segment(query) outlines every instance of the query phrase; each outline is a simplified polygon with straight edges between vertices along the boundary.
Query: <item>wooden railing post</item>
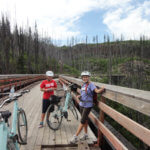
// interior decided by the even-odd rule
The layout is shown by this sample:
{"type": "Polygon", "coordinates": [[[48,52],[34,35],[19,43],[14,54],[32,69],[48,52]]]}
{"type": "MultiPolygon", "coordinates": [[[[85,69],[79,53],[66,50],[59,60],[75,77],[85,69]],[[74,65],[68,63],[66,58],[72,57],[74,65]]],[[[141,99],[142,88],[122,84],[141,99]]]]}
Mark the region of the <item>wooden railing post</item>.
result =
{"type": "MultiPolygon", "coordinates": [[[[97,144],[99,146],[101,146],[103,142],[103,136],[102,132],[98,129],[98,133],[97,144]]],[[[100,109],[99,119],[101,123],[104,123],[104,112],[101,110],[100,109]]],[[[101,100],[100,101],[104,103],[105,103],[105,97],[101,96],[101,100]]]]}

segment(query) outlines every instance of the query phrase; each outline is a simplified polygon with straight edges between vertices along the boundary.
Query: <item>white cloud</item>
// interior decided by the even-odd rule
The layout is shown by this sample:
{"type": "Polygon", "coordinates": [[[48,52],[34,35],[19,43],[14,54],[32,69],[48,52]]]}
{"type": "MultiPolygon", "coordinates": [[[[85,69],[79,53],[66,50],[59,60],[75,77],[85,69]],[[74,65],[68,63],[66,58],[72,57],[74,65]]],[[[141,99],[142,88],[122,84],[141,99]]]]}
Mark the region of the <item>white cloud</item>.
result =
{"type": "Polygon", "coordinates": [[[34,26],[35,21],[37,22],[38,28],[41,33],[43,31],[52,36],[55,38],[61,38],[62,36],[66,38],[68,36],[76,36],[80,34],[80,31],[77,30],[75,25],[77,20],[79,20],[81,16],[85,13],[90,11],[94,9],[103,8],[108,8],[116,6],[127,3],[127,2],[131,0],[124,0],[124,2],[121,0],[69,0],[23,0],[0,0],[0,11],[3,12],[7,12],[7,15],[11,18],[11,22],[13,25],[16,21],[19,26],[21,26],[26,27],[27,23],[28,22],[30,26],[34,26]]]}
{"type": "Polygon", "coordinates": [[[27,27],[27,21],[30,26],[34,27],[34,23],[37,22],[39,32],[56,39],[62,39],[73,36],[79,36],[83,31],[79,31],[76,25],[77,22],[84,14],[93,10],[100,9],[104,11],[104,16],[103,22],[108,28],[109,32],[113,33],[117,36],[120,36],[122,34],[127,38],[128,38],[142,34],[150,35],[150,19],[147,18],[150,17],[150,1],[145,1],[141,4],[137,4],[138,0],[23,0],[0,0],[0,12],[6,12],[10,19],[13,25],[16,21],[19,26],[27,27]],[[136,2],[133,6],[132,3],[136,1],[136,2]]]}
{"type": "Polygon", "coordinates": [[[150,1],[146,1],[142,4],[137,4],[137,5],[133,7],[129,2],[128,7],[128,9],[123,9],[125,8],[121,7],[115,10],[109,11],[107,13],[104,18],[104,24],[106,24],[109,29],[111,33],[113,33],[118,37],[120,37],[121,33],[125,38],[126,39],[139,39],[140,36],[143,35],[150,37],[150,1]]]}
{"type": "Polygon", "coordinates": [[[63,35],[64,37],[71,36],[75,36],[80,34],[80,30],[79,32],[75,27],[75,24],[78,19],[85,13],[89,11],[95,6],[95,2],[91,0],[28,0],[24,1],[18,0],[0,0],[0,11],[5,12],[7,12],[7,15],[11,18],[11,22],[13,25],[16,21],[19,26],[26,26],[27,24],[27,19],[30,26],[34,25],[35,21],[37,22],[38,28],[40,32],[44,31],[45,32],[51,36],[54,36],[54,38],[58,38],[62,36],[63,35]]]}
{"type": "Polygon", "coordinates": [[[133,0],[97,0],[97,3],[100,8],[108,10],[108,9],[120,7],[125,7],[129,4],[128,3],[132,1],[133,0]]]}

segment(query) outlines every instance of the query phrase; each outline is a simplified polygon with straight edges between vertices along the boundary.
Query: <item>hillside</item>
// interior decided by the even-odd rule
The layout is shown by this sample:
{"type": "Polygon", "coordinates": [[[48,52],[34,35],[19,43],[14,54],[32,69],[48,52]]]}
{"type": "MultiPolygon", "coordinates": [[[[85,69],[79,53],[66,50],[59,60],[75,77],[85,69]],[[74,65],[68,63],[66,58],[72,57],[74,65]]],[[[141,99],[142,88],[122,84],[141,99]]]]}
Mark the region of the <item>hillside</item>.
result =
{"type": "Polygon", "coordinates": [[[40,37],[36,25],[35,26],[34,33],[29,26],[29,28],[25,30],[16,26],[11,32],[9,19],[7,17],[3,16],[0,21],[0,74],[26,73],[43,73],[47,70],[52,70],[56,73],[66,73],[71,74],[76,76],[80,75],[80,72],[84,70],[89,70],[94,75],[99,78],[101,75],[105,75],[104,81],[109,83],[115,84],[119,84],[125,86],[149,90],[149,86],[146,85],[149,83],[150,45],[150,41],[143,36],[141,37],[139,41],[135,40],[125,41],[120,40],[110,42],[109,37],[105,38],[104,43],[100,43],[96,42],[92,44],[90,43],[75,43],[75,41],[70,41],[67,46],[63,46],[59,47],[53,44],[53,41],[50,39],[40,37]],[[113,74],[118,75],[122,74],[126,77],[123,79],[130,79],[126,81],[128,82],[121,81],[114,83],[112,77],[113,74]],[[130,80],[133,80],[134,83],[131,83],[130,80]],[[136,84],[137,81],[141,83],[136,84]]]}

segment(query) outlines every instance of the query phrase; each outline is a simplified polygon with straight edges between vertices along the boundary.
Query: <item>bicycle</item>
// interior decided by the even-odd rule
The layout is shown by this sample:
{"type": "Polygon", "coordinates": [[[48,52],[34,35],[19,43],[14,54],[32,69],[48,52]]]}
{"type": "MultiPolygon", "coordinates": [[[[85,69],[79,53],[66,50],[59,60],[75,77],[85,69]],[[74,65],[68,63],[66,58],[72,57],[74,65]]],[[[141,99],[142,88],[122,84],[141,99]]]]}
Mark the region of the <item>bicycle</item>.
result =
{"type": "MultiPolygon", "coordinates": [[[[73,90],[73,86],[77,86],[74,84],[70,84],[68,87],[63,84],[63,90],[66,92],[65,97],[65,102],[64,106],[61,106],[60,101],[61,98],[63,98],[55,95],[52,95],[50,98],[51,104],[48,108],[46,118],[47,123],[50,129],[51,128],[53,130],[58,130],[60,128],[62,121],[63,117],[65,117],[68,121],[68,111],[66,110],[70,109],[76,119],[78,120],[78,115],[74,104],[72,100],[71,91],[73,90]]],[[[58,91],[62,90],[60,89],[61,90],[56,90],[58,91]]]]}
{"type": "Polygon", "coordinates": [[[23,145],[27,144],[27,133],[28,129],[26,116],[25,111],[21,108],[18,107],[18,101],[17,103],[18,98],[22,96],[25,93],[29,92],[29,90],[25,90],[18,93],[14,93],[14,87],[12,87],[10,91],[10,93],[0,93],[1,94],[9,94],[9,98],[8,98],[1,103],[0,108],[2,108],[6,103],[10,103],[10,102],[14,101],[13,114],[12,124],[12,128],[11,129],[8,120],[10,118],[11,114],[12,113],[8,110],[4,111],[0,111],[0,150],[19,150],[19,144],[23,145]],[[17,132],[17,128],[18,130],[18,135],[17,132]]]}

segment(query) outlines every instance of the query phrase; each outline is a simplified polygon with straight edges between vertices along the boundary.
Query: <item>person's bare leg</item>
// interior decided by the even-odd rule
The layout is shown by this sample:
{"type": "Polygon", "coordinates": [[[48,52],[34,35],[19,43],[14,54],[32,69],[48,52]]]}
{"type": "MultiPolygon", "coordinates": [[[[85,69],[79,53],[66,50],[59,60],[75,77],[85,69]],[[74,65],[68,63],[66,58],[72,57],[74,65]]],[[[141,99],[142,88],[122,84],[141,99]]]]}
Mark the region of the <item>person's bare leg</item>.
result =
{"type": "Polygon", "coordinates": [[[78,136],[82,130],[85,124],[80,123],[78,127],[77,131],[75,135],[78,136]]]}
{"type": "Polygon", "coordinates": [[[86,123],[84,125],[84,131],[86,135],[87,133],[88,121],[86,121],[86,123]]]}
{"type": "Polygon", "coordinates": [[[41,118],[41,122],[43,122],[45,117],[45,113],[42,113],[41,118]]]}

